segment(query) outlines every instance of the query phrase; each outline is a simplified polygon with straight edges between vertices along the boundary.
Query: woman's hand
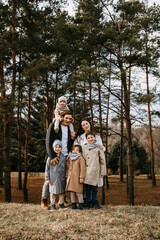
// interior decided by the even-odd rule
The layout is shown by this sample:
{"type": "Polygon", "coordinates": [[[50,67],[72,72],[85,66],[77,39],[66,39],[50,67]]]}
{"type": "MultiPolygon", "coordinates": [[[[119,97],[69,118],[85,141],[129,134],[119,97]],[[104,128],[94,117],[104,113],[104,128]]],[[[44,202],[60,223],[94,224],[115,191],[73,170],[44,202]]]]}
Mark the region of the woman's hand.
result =
{"type": "Polygon", "coordinates": [[[105,175],[100,175],[100,178],[103,178],[104,176],[105,175]]]}
{"type": "Polygon", "coordinates": [[[102,150],[103,150],[103,145],[99,145],[99,149],[102,150]]]}

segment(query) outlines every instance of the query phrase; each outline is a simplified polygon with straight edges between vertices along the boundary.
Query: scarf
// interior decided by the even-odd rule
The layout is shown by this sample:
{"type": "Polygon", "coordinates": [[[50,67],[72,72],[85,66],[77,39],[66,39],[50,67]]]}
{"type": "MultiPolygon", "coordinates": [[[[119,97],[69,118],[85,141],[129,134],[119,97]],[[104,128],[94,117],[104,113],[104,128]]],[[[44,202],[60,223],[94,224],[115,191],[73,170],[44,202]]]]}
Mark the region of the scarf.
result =
{"type": "Polygon", "coordinates": [[[99,146],[98,142],[97,141],[96,139],[94,143],[87,143],[88,145],[88,149],[90,150],[95,148],[99,146]]]}
{"type": "Polygon", "coordinates": [[[70,152],[68,156],[72,161],[75,160],[82,155],[82,153],[74,154],[73,154],[70,152]]]}

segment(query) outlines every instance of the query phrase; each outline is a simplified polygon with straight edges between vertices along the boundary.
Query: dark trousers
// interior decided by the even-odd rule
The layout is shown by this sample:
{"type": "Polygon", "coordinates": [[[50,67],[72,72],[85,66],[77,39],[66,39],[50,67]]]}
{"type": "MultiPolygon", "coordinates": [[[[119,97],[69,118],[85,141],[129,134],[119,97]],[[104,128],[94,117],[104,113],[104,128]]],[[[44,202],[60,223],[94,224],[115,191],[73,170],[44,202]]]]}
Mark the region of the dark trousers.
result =
{"type": "Polygon", "coordinates": [[[88,202],[92,202],[90,201],[94,202],[97,202],[97,196],[98,190],[98,186],[94,186],[86,184],[86,201],[88,202]],[[92,199],[91,197],[92,195],[92,199]]]}

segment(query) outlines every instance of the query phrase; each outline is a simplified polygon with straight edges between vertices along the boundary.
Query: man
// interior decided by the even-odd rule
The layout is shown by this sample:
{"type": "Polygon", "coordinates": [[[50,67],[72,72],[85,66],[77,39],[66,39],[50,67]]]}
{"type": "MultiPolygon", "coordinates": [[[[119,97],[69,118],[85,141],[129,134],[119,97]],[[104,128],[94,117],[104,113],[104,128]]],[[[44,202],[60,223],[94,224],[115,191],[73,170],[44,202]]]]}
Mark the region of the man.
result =
{"type": "MultiPolygon", "coordinates": [[[[69,152],[70,152],[74,139],[75,135],[75,133],[72,134],[72,137],[71,135],[69,127],[69,125],[72,121],[72,114],[68,109],[61,114],[62,120],[59,125],[59,131],[56,133],[54,129],[54,122],[49,125],[46,136],[46,148],[48,157],[50,157],[52,166],[53,165],[54,167],[57,162],[58,165],[58,159],[55,152],[53,150],[53,142],[57,139],[61,140],[62,142],[62,148],[61,152],[67,157],[69,152]]],[[[48,185],[45,181],[43,187],[42,191],[41,206],[44,209],[48,209],[48,205],[49,189],[49,183],[48,185]]]]}

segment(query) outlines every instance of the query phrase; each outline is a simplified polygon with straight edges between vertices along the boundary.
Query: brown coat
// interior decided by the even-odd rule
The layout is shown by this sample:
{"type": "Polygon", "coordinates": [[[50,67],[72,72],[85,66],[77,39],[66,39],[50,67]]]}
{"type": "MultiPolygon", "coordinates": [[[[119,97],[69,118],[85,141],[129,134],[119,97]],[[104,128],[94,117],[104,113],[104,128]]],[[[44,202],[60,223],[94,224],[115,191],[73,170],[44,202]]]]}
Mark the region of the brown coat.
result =
{"type": "Polygon", "coordinates": [[[69,158],[67,159],[69,167],[67,170],[66,175],[67,178],[66,191],[70,191],[78,193],[83,193],[83,184],[80,183],[80,179],[84,179],[85,177],[85,170],[86,172],[85,162],[84,158],[81,156],[74,160],[73,161],[69,158]]]}
{"type": "Polygon", "coordinates": [[[84,158],[86,162],[86,176],[84,182],[86,184],[92,185],[94,186],[98,186],[98,182],[99,182],[100,175],[106,175],[106,163],[105,158],[104,151],[99,149],[99,147],[97,147],[93,149],[89,150],[87,144],[86,144],[82,146],[82,153],[84,158]]]}

